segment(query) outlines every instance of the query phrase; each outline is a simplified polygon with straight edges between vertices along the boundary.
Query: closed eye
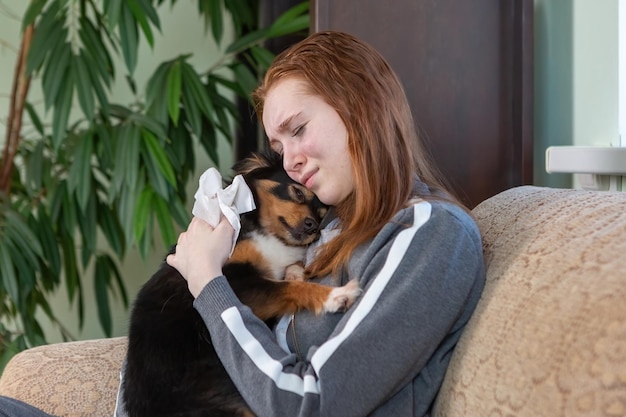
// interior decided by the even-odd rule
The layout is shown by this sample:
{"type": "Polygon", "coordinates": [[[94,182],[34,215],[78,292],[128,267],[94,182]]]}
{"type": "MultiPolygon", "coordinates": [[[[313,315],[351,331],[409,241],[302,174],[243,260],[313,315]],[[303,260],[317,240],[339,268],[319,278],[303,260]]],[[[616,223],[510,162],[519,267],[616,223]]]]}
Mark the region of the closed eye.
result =
{"type": "Polygon", "coordinates": [[[302,124],[295,128],[292,135],[293,137],[297,136],[301,136],[304,132],[306,124],[302,124]]]}

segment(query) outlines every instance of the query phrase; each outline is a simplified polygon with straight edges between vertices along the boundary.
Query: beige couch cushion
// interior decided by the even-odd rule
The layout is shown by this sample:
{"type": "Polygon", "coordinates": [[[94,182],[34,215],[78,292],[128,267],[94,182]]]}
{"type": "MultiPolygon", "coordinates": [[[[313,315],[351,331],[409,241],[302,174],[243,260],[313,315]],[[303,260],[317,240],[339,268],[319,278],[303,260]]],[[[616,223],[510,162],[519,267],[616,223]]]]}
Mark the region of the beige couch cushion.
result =
{"type": "Polygon", "coordinates": [[[32,348],[13,357],[6,367],[0,380],[0,393],[29,403],[55,416],[64,417],[113,416],[119,380],[120,367],[126,352],[126,337],[53,344],[32,348]]]}
{"type": "Polygon", "coordinates": [[[485,258],[488,270],[484,295],[471,322],[459,343],[437,402],[436,415],[441,417],[466,416],[526,416],[530,417],[587,416],[626,416],[626,193],[591,192],[530,187],[520,187],[505,192],[480,204],[474,211],[484,239],[485,258]]]}

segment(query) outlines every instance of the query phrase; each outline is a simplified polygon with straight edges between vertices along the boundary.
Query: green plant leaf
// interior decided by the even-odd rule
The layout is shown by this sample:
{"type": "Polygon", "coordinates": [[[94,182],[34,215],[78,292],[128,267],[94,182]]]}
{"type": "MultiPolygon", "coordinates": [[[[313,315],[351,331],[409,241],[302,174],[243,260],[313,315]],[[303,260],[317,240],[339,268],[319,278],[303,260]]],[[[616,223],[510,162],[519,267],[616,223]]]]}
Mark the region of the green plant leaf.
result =
{"type": "Polygon", "coordinates": [[[198,105],[205,117],[210,118],[215,110],[212,102],[208,94],[205,86],[202,82],[199,76],[192,66],[185,62],[182,64],[182,72],[185,86],[189,89],[190,94],[198,105]]]}
{"type": "Polygon", "coordinates": [[[3,286],[9,296],[14,300],[20,300],[19,294],[18,283],[13,262],[7,246],[6,242],[0,240],[0,273],[3,286]]]}
{"type": "Polygon", "coordinates": [[[130,9],[125,2],[122,5],[119,25],[120,41],[123,55],[126,66],[130,74],[133,74],[136,67],[137,61],[138,42],[139,42],[136,22],[130,9]]]}
{"type": "Polygon", "coordinates": [[[125,156],[124,161],[124,165],[121,167],[125,174],[125,182],[128,187],[133,190],[137,187],[137,183],[139,175],[140,149],[141,141],[139,126],[133,123],[127,125],[128,130],[127,141],[120,148],[120,152],[123,152],[125,156]]]}
{"type": "MultiPolygon", "coordinates": [[[[110,256],[105,254],[103,255],[109,264],[109,269],[115,279],[115,283],[119,293],[122,302],[124,307],[128,307],[129,303],[128,300],[128,296],[123,280],[122,276],[117,266],[113,260],[110,256]]],[[[112,286],[109,288],[113,288],[112,286]]]]}
{"type": "MultiPolygon", "coordinates": [[[[172,62],[168,61],[159,65],[147,82],[146,93],[146,108],[150,109],[157,104],[166,103],[166,100],[161,99],[165,90],[167,75],[172,62]]],[[[162,106],[166,109],[168,107],[162,106]]]]}
{"type": "MultiPolygon", "coordinates": [[[[34,289],[36,279],[35,274],[38,269],[39,261],[42,255],[42,249],[36,237],[23,217],[9,208],[3,214],[4,219],[0,219],[5,224],[0,226],[0,245],[3,251],[3,257],[7,257],[10,259],[5,270],[7,277],[2,279],[3,287],[14,300],[18,298],[22,292],[27,293],[34,289]],[[16,271],[19,271],[19,282],[13,280],[17,280],[16,271]]],[[[3,258],[0,262],[7,262],[3,258]]]]}
{"type": "Polygon", "coordinates": [[[200,143],[207,153],[211,159],[217,164],[219,164],[219,155],[217,152],[217,135],[215,129],[211,128],[207,128],[203,130],[204,134],[200,139],[200,143]]]}
{"type": "MultiPolygon", "coordinates": [[[[55,233],[52,227],[52,222],[47,214],[43,205],[39,205],[37,213],[37,223],[31,226],[32,230],[37,230],[38,234],[38,239],[41,244],[43,254],[42,258],[49,266],[53,274],[50,277],[52,283],[57,284],[60,282],[61,260],[58,244],[55,233]]],[[[52,286],[46,288],[52,291],[52,286]]]]}
{"type": "Polygon", "coordinates": [[[26,75],[31,75],[36,70],[40,68],[46,57],[54,48],[57,45],[64,42],[67,36],[67,32],[63,25],[63,19],[58,19],[57,16],[59,9],[57,2],[53,2],[48,9],[41,16],[37,25],[30,47],[27,60],[26,71],[26,75]]]}
{"type": "Polygon", "coordinates": [[[156,137],[144,129],[142,133],[143,142],[147,149],[149,158],[155,162],[161,173],[172,186],[176,186],[176,177],[173,168],[166,155],[161,144],[158,141],[156,137]]]}
{"type": "Polygon", "coordinates": [[[192,132],[197,137],[202,137],[202,121],[201,112],[195,101],[188,85],[183,83],[182,88],[182,94],[181,96],[183,109],[180,116],[184,122],[188,123],[192,132]]]}
{"type": "Polygon", "coordinates": [[[136,241],[140,241],[148,225],[151,214],[151,208],[153,201],[154,191],[148,187],[141,192],[138,198],[134,214],[133,229],[133,234],[136,241]]]}
{"type": "MultiPolygon", "coordinates": [[[[141,5],[137,0],[126,0],[126,4],[127,4],[134,18],[141,28],[147,41],[151,48],[154,47],[154,37],[148,21],[148,16],[149,10],[153,10],[151,5],[143,1],[141,5]],[[148,11],[144,10],[143,6],[148,6],[148,11]]],[[[156,17],[157,21],[158,21],[158,16],[156,17]]],[[[155,15],[157,13],[152,13],[155,15]]]]}
{"type": "Polygon", "coordinates": [[[87,120],[92,121],[94,117],[94,98],[92,88],[92,79],[89,73],[89,66],[86,61],[86,57],[81,54],[76,56],[71,60],[73,73],[76,75],[75,82],[76,80],[76,90],[79,103],[87,120]]]}
{"type": "Polygon", "coordinates": [[[65,235],[72,236],[77,223],[77,214],[73,196],[69,190],[67,184],[67,180],[63,180],[59,185],[59,190],[58,191],[61,196],[60,219],[58,232],[61,236],[65,235]]]}
{"type": "Polygon", "coordinates": [[[103,8],[106,14],[109,30],[113,30],[117,25],[119,21],[122,7],[122,0],[105,0],[104,3],[103,8]]]}
{"type": "Polygon", "coordinates": [[[62,83],[64,88],[60,90],[53,109],[52,142],[55,149],[59,149],[62,141],[66,135],[66,129],[72,104],[74,85],[73,80],[74,78],[72,72],[70,67],[68,73],[63,76],[62,83]]]}
{"type": "Polygon", "coordinates": [[[169,186],[167,181],[160,172],[153,158],[148,155],[149,151],[146,150],[144,145],[142,151],[142,158],[144,161],[147,178],[148,183],[152,186],[156,193],[168,199],[171,194],[170,190],[171,186],[169,186]]]}
{"type": "Polygon", "coordinates": [[[44,128],[43,124],[36,111],[32,104],[30,102],[26,102],[25,104],[25,108],[35,128],[40,135],[44,135],[44,128]]]}
{"type": "Polygon", "coordinates": [[[43,151],[44,153],[44,146],[43,142],[39,142],[35,146],[31,153],[26,158],[26,171],[24,175],[25,179],[25,185],[31,188],[34,195],[41,193],[44,175],[45,165],[43,151]]]}
{"type": "Polygon", "coordinates": [[[309,6],[309,2],[307,1],[292,7],[279,16],[269,27],[267,33],[267,37],[276,37],[302,30],[306,30],[309,26],[309,18],[308,14],[309,6]]]}
{"type": "Polygon", "coordinates": [[[237,53],[247,49],[254,45],[257,45],[263,41],[266,37],[267,29],[261,29],[247,34],[236,40],[228,46],[225,53],[237,53]]]}
{"type": "Polygon", "coordinates": [[[227,10],[229,11],[232,18],[235,33],[238,38],[243,33],[253,29],[258,26],[260,12],[259,7],[260,2],[256,1],[227,0],[226,0],[224,0],[224,4],[227,10]]]}
{"type": "Polygon", "coordinates": [[[232,65],[232,67],[237,81],[245,95],[245,96],[249,96],[251,92],[255,89],[258,83],[257,79],[250,69],[245,65],[240,63],[236,63],[232,65]]]}
{"type": "Polygon", "coordinates": [[[97,261],[101,267],[108,269],[109,277],[114,278],[114,281],[108,280],[108,289],[109,294],[115,297],[119,292],[119,298],[124,306],[128,307],[128,295],[124,284],[123,279],[115,262],[109,254],[104,253],[97,256],[97,261]]]}
{"type": "MultiPolygon", "coordinates": [[[[81,254],[81,259],[83,268],[86,268],[92,257],[97,252],[97,233],[96,220],[97,216],[96,211],[96,207],[95,194],[91,193],[88,197],[87,203],[85,207],[78,207],[77,210],[80,214],[78,217],[78,223],[82,241],[81,254]]],[[[77,206],[80,203],[76,202],[77,206]]]]}
{"type": "Polygon", "coordinates": [[[178,178],[186,172],[192,172],[195,168],[195,161],[193,149],[193,137],[183,125],[176,126],[171,125],[168,133],[169,137],[167,151],[168,158],[172,164],[178,178]]]}
{"type": "Polygon", "coordinates": [[[107,259],[107,258],[101,255],[96,258],[94,273],[94,292],[95,294],[99,321],[107,337],[111,337],[112,333],[112,319],[108,293],[108,289],[111,285],[111,273],[110,264],[107,259]]]}
{"type": "Polygon", "coordinates": [[[176,223],[182,227],[187,226],[191,220],[191,216],[189,212],[181,200],[175,199],[169,208],[169,212],[172,217],[176,222],[176,223]]]}
{"type": "Polygon", "coordinates": [[[97,210],[98,216],[98,223],[110,246],[117,256],[122,257],[125,252],[125,239],[123,230],[118,220],[118,216],[114,209],[110,208],[104,204],[100,203],[97,210]]]}
{"type": "Polygon", "coordinates": [[[66,75],[70,66],[71,52],[71,47],[67,42],[62,42],[54,47],[52,54],[55,58],[49,61],[48,66],[43,70],[42,85],[46,112],[55,103],[60,92],[69,88],[67,82],[73,86],[73,79],[67,79],[66,75]]]}
{"type": "Polygon", "coordinates": [[[115,171],[113,175],[113,188],[117,194],[124,184],[134,190],[136,186],[139,172],[138,171],[139,158],[140,136],[139,128],[134,124],[129,122],[125,122],[117,129],[118,135],[115,151],[115,171]]]}
{"type": "Polygon", "coordinates": [[[70,304],[75,298],[77,293],[80,293],[80,281],[78,271],[76,254],[72,239],[66,239],[62,239],[61,243],[63,251],[63,266],[67,293],[70,304]]]}
{"type": "Polygon", "coordinates": [[[133,188],[127,187],[123,189],[117,202],[117,208],[118,216],[120,217],[121,225],[123,232],[122,236],[126,239],[125,243],[128,248],[134,243],[134,236],[133,232],[134,226],[134,213],[137,205],[138,191],[143,189],[143,185],[139,185],[133,188]]]}
{"type": "Polygon", "coordinates": [[[222,0],[207,0],[208,12],[210,18],[211,24],[211,28],[213,37],[218,45],[221,41],[224,29],[223,25],[222,14],[222,0]]]}
{"type": "Polygon", "coordinates": [[[223,77],[216,74],[211,74],[209,80],[209,86],[212,94],[211,96],[213,99],[216,95],[220,95],[216,89],[216,85],[218,84],[221,86],[225,87],[236,94],[244,98],[243,93],[240,87],[237,82],[223,77]]]}
{"type": "Polygon", "coordinates": [[[111,115],[117,118],[122,121],[129,121],[130,119],[134,114],[132,110],[126,107],[119,105],[115,104],[111,104],[111,115]]]}
{"type": "Polygon", "coordinates": [[[147,219],[148,223],[142,236],[141,240],[138,241],[137,244],[141,257],[145,259],[149,255],[150,251],[154,244],[153,237],[153,216],[151,216],[147,219]]]}
{"type": "Polygon", "coordinates": [[[5,230],[9,239],[16,242],[16,248],[27,258],[29,263],[34,264],[38,263],[38,257],[41,257],[43,253],[40,243],[34,234],[23,220],[23,219],[14,212],[8,210],[5,214],[6,223],[5,230]]]}
{"type": "Polygon", "coordinates": [[[76,193],[76,198],[82,211],[86,207],[90,195],[92,191],[91,182],[91,167],[93,151],[93,131],[89,131],[79,139],[79,143],[75,151],[72,165],[69,172],[68,183],[68,187],[70,191],[76,193]]]}
{"type": "Polygon", "coordinates": [[[158,139],[164,141],[167,139],[167,132],[164,126],[157,120],[152,117],[138,113],[132,113],[127,119],[139,126],[148,130],[152,133],[155,134],[158,139]]]}
{"type": "Polygon", "coordinates": [[[180,108],[181,92],[181,86],[182,82],[181,75],[181,61],[175,61],[170,68],[167,75],[167,103],[168,113],[174,125],[178,125],[178,120],[180,108]]]}
{"type": "Polygon", "coordinates": [[[23,17],[21,31],[23,32],[27,26],[35,22],[36,18],[41,14],[46,3],[46,0],[31,0],[31,1],[23,17]]]}
{"type": "Polygon", "coordinates": [[[110,105],[108,97],[101,83],[101,79],[96,72],[88,72],[89,76],[91,80],[91,85],[100,105],[101,110],[103,114],[102,116],[107,118],[110,111],[110,105]]]}
{"type": "Polygon", "coordinates": [[[83,45],[82,52],[91,57],[94,64],[93,70],[95,68],[93,79],[101,79],[107,87],[110,87],[112,81],[115,77],[115,69],[110,55],[102,39],[101,35],[95,28],[90,20],[82,16],[79,21],[80,22],[79,35],[83,45]],[[95,73],[100,74],[99,78],[95,73]]]}
{"type": "Polygon", "coordinates": [[[250,48],[250,52],[254,58],[256,62],[260,64],[264,68],[269,67],[274,60],[275,56],[272,52],[265,48],[260,46],[254,46],[250,48]]]}
{"type": "MultiPolygon", "coordinates": [[[[111,122],[111,116],[106,118],[107,123],[97,123],[94,127],[94,138],[95,154],[98,164],[98,169],[104,172],[110,172],[114,168],[113,163],[115,155],[114,148],[115,140],[112,134],[114,128],[108,124],[108,122],[111,122]]],[[[105,180],[100,176],[94,179],[100,179],[107,189],[107,192],[110,184],[110,176],[102,175],[105,176],[105,180]]],[[[112,192],[110,194],[114,195],[116,193],[112,192]]]]}
{"type": "Polygon", "coordinates": [[[278,37],[299,31],[303,31],[307,29],[309,25],[309,16],[308,15],[304,16],[300,16],[292,21],[280,26],[272,26],[267,33],[268,38],[274,38],[278,37]]]}
{"type": "Polygon", "coordinates": [[[161,30],[160,23],[160,19],[156,9],[152,6],[151,1],[147,0],[136,0],[143,13],[145,14],[155,27],[159,30],[161,30]]]}
{"type": "Polygon", "coordinates": [[[177,238],[172,221],[171,210],[168,202],[156,194],[153,199],[153,209],[156,216],[164,243],[167,246],[171,246],[176,242],[177,238]]]}

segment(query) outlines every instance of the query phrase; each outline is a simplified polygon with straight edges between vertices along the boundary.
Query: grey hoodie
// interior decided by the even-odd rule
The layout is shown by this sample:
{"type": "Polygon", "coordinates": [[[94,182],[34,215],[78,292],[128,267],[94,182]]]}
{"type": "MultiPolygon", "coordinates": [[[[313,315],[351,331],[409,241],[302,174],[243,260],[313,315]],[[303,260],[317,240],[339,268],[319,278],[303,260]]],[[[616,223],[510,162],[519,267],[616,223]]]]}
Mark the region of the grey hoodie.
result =
{"type": "MultiPolygon", "coordinates": [[[[341,286],[351,279],[358,279],[363,292],[357,302],[347,312],[317,316],[306,312],[282,320],[275,334],[238,300],[224,277],[217,277],[205,287],[194,303],[209,329],[217,353],[247,403],[259,417],[334,416],[346,417],[383,416],[428,416],[445,374],[453,350],[481,295],[485,277],[480,234],[471,216],[458,207],[444,202],[419,201],[397,213],[375,238],[358,248],[341,280],[341,286]]],[[[336,222],[331,222],[324,230],[321,243],[333,237],[336,222]]],[[[335,286],[340,285],[328,276],[321,283],[335,286]]]]}

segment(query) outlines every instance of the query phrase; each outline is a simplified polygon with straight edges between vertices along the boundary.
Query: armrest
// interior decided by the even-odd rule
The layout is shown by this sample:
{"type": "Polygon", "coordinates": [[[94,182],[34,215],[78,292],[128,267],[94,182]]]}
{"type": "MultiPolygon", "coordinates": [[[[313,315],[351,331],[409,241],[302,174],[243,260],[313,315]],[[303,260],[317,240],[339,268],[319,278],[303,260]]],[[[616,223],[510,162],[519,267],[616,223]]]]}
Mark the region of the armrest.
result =
{"type": "Polygon", "coordinates": [[[10,360],[0,378],[0,395],[11,397],[24,401],[58,417],[81,416],[105,416],[109,417],[113,415],[119,382],[119,376],[121,365],[126,353],[127,337],[114,338],[50,344],[29,349],[19,353],[10,360]]]}

